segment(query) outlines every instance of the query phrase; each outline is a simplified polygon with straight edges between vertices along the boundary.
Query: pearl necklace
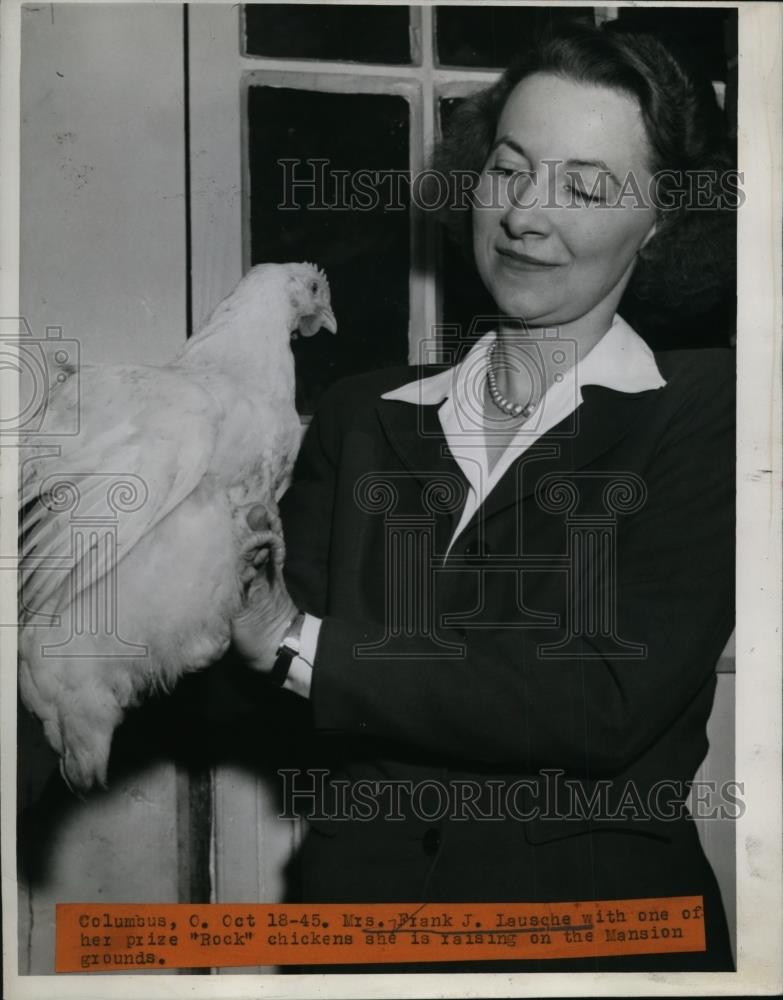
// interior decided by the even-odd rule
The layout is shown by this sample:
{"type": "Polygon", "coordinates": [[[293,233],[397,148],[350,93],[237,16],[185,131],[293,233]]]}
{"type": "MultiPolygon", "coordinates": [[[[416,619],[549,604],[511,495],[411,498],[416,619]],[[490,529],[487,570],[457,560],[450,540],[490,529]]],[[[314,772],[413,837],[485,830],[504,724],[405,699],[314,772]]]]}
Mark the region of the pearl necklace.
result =
{"type": "Polygon", "coordinates": [[[522,404],[510,402],[499,390],[493,364],[493,356],[498,343],[497,338],[489,348],[487,359],[487,381],[489,393],[493,402],[501,411],[510,416],[523,416],[528,419],[536,409],[536,404],[530,403],[524,407],[522,404]]]}

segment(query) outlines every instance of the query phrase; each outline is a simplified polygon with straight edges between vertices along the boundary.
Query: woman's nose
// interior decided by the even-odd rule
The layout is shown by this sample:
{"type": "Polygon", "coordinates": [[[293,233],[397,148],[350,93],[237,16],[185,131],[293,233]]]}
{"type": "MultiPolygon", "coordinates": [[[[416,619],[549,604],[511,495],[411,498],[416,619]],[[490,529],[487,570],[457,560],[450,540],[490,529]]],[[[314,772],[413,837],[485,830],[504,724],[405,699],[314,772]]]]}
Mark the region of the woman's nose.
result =
{"type": "Polygon", "coordinates": [[[502,225],[509,237],[518,238],[526,234],[545,235],[551,231],[551,221],[548,216],[546,208],[549,190],[548,180],[540,175],[545,172],[531,173],[520,173],[511,178],[507,188],[505,210],[502,216],[502,225]]]}

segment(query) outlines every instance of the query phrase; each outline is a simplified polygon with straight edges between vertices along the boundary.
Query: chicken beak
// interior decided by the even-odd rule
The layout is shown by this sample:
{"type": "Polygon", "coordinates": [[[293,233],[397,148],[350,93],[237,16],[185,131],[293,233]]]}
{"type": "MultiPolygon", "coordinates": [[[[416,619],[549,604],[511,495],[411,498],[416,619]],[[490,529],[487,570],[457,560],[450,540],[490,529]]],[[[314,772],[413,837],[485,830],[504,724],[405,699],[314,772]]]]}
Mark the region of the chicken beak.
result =
{"type": "Polygon", "coordinates": [[[337,322],[331,307],[327,306],[322,309],[321,316],[321,322],[323,326],[333,334],[337,334],[337,322]]]}
{"type": "Polygon", "coordinates": [[[329,306],[323,306],[318,309],[316,313],[302,318],[299,324],[299,331],[303,337],[309,337],[314,335],[323,327],[332,333],[336,333],[337,329],[336,319],[332,310],[329,306]]]}

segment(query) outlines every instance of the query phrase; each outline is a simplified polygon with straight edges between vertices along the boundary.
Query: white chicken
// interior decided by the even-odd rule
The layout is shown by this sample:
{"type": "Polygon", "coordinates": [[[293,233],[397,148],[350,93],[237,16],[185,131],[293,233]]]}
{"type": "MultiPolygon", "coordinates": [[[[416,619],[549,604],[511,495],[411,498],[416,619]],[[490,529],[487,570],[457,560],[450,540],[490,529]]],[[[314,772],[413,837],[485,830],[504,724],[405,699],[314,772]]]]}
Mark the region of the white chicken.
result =
{"type": "Polygon", "coordinates": [[[153,690],[170,690],[181,675],[206,667],[227,652],[232,617],[241,609],[248,567],[243,558],[250,534],[245,514],[261,501],[276,521],[276,500],[289,474],[300,442],[300,422],[294,406],[294,363],[289,341],[295,330],[308,337],[323,327],[337,332],[326,276],[311,263],[254,266],[173,361],[161,366],[103,365],[72,370],[51,390],[47,416],[51,426],[66,425],[76,406],[80,409],[80,433],[59,439],[59,448],[43,448],[34,435],[22,442],[20,497],[20,691],[24,704],[41,720],[48,742],[60,756],[61,773],[75,791],[105,784],[112,737],[125,712],[153,690]]]}

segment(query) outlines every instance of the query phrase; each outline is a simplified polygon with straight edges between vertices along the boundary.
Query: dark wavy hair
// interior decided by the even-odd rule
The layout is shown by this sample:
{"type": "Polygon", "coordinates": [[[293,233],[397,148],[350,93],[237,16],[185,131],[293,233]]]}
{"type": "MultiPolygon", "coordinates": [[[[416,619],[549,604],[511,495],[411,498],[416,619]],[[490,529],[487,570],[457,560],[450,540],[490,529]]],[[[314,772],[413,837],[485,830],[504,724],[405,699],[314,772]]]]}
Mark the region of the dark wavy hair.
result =
{"type": "MultiPolygon", "coordinates": [[[[736,240],[736,174],[725,122],[709,80],[697,80],[660,41],[653,36],[575,22],[556,25],[537,35],[494,85],[462,101],[451,114],[433,159],[433,169],[447,176],[453,171],[475,174],[477,182],[494,141],[499,118],[512,89],[529,74],[542,72],[627,93],[638,100],[651,153],[653,174],[666,170],[658,179],[659,202],[680,205],[676,208],[657,208],[657,229],[652,239],[642,248],[628,291],[654,312],[698,313],[709,309],[735,280],[736,240]],[[701,174],[700,198],[709,205],[711,197],[721,199],[721,207],[695,210],[689,202],[688,179],[701,174]],[[726,180],[735,177],[735,189],[727,191],[726,180]]],[[[472,261],[472,228],[470,206],[451,204],[439,217],[472,261]]]]}

